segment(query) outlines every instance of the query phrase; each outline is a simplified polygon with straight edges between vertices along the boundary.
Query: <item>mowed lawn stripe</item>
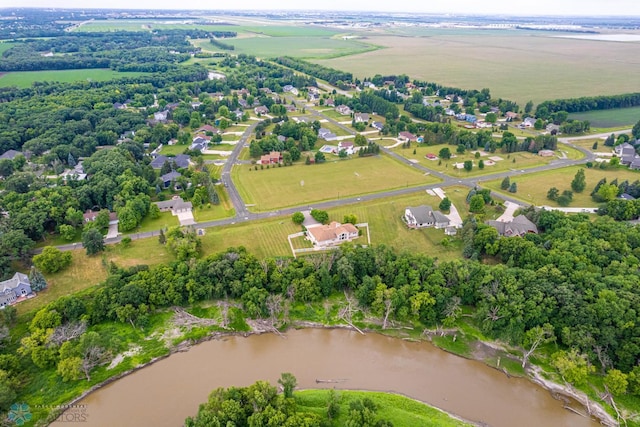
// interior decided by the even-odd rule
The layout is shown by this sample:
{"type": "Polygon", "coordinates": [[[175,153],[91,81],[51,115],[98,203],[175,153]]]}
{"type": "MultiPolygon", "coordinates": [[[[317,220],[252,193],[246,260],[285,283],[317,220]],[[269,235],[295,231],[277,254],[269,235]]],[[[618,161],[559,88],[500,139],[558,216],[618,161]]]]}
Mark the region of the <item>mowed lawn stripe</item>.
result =
{"type": "Polygon", "coordinates": [[[385,155],[363,158],[354,157],[348,160],[337,160],[333,155],[327,155],[328,161],[322,164],[314,165],[297,164],[291,167],[276,167],[254,170],[248,166],[234,167],[232,174],[239,191],[245,202],[250,205],[250,210],[258,212],[293,206],[309,204],[329,200],[396,189],[438,183],[438,179],[411,168],[385,155]]]}

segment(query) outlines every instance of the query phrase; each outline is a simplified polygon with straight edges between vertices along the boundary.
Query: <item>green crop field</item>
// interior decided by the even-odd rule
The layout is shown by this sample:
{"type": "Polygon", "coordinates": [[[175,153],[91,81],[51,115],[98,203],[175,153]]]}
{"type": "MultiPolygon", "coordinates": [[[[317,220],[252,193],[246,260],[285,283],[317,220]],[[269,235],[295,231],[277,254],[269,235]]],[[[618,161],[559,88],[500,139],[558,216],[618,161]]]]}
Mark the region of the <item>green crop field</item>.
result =
{"type": "Polygon", "coordinates": [[[323,65],[353,73],[360,78],[369,77],[374,74],[391,75],[406,74],[414,78],[439,83],[445,85],[470,89],[490,88],[493,95],[514,100],[522,106],[530,99],[537,103],[545,100],[595,95],[607,95],[638,91],[640,84],[640,64],[635,60],[638,43],[609,42],[550,37],[543,33],[537,35],[511,30],[484,32],[458,29],[446,30],[442,29],[430,30],[425,29],[420,31],[420,36],[398,36],[367,32],[366,42],[386,48],[371,52],[332,59],[313,61],[323,65]]]}
{"type": "Polygon", "coordinates": [[[435,178],[424,174],[386,156],[362,158],[355,157],[347,160],[340,160],[327,154],[327,163],[315,165],[297,164],[291,167],[279,167],[254,170],[246,165],[233,168],[232,176],[245,203],[254,205],[249,209],[258,212],[328,200],[408,187],[430,184],[439,181],[435,178]]]}
{"type": "Polygon", "coordinates": [[[142,75],[147,73],[135,72],[119,72],[107,69],[78,69],[74,70],[36,71],[10,72],[11,73],[0,74],[0,87],[7,87],[16,86],[20,88],[30,87],[33,82],[71,82],[87,80],[88,81],[104,81],[127,77],[134,77],[142,75]]]}
{"type": "Polygon", "coordinates": [[[640,107],[634,107],[632,108],[625,108],[605,110],[576,113],[570,114],[569,118],[579,120],[588,120],[591,124],[591,128],[612,128],[626,126],[631,127],[640,120],[640,107]]]}
{"type": "MultiPolygon", "coordinates": [[[[530,204],[554,206],[560,206],[546,197],[549,188],[556,187],[561,191],[572,189],[570,184],[580,167],[576,166],[555,170],[519,176],[510,180],[516,182],[518,191],[514,194],[506,192],[500,189],[501,179],[479,183],[484,187],[489,188],[493,191],[501,192],[530,204]]],[[[569,207],[593,207],[597,206],[590,195],[596,184],[603,178],[610,182],[617,178],[619,182],[626,180],[632,182],[640,179],[640,172],[634,171],[622,167],[602,170],[598,168],[585,168],[586,188],[582,193],[574,193],[573,201],[569,207]]]]}
{"type": "Polygon", "coordinates": [[[1,55],[6,51],[10,49],[14,46],[15,46],[15,43],[5,42],[0,42],[0,55],[1,55]]]}
{"type": "MultiPolygon", "coordinates": [[[[525,152],[518,152],[507,154],[499,152],[493,153],[489,153],[476,159],[474,154],[468,151],[463,154],[456,154],[456,146],[444,144],[427,146],[427,145],[412,146],[411,148],[396,147],[392,150],[408,159],[417,160],[418,163],[430,169],[446,173],[454,177],[462,177],[486,175],[515,169],[519,170],[532,168],[545,165],[559,158],[556,157],[542,157],[536,154],[525,152]],[[447,146],[456,157],[448,160],[430,160],[424,157],[428,153],[438,156],[439,150],[447,146]],[[495,156],[502,158],[503,160],[495,162],[495,165],[489,166],[485,165],[484,169],[478,169],[479,159],[488,162],[490,157],[495,156]],[[468,172],[462,168],[458,169],[454,168],[455,163],[461,164],[467,160],[472,160],[474,165],[472,170],[468,172]],[[416,152],[415,156],[413,153],[414,149],[416,152]]],[[[569,159],[578,159],[583,157],[582,153],[571,147],[560,145],[557,154],[563,151],[569,159]]]]}

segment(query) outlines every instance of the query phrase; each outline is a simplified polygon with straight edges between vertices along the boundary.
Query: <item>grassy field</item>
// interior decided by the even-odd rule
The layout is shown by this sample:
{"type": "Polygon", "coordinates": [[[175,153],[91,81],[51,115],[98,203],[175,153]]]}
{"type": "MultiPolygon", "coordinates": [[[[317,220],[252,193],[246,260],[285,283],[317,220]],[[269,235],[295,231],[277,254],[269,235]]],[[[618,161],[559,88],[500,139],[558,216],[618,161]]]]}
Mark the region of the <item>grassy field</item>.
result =
{"type": "Polygon", "coordinates": [[[10,49],[14,46],[15,46],[15,43],[5,42],[0,42],[0,55],[1,55],[6,51],[10,49]]]}
{"type": "Polygon", "coordinates": [[[410,168],[386,156],[362,158],[355,157],[348,160],[332,160],[322,164],[309,166],[299,163],[291,167],[284,167],[259,170],[250,170],[250,166],[233,167],[232,176],[244,201],[248,204],[255,205],[249,209],[258,212],[299,205],[303,205],[321,201],[413,186],[423,185],[437,182],[437,179],[410,168]]]}
{"type": "Polygon", "coordinates": [[[231,217],[235,215],[235,209],[230,201],[226,192],[222,186],[217,186],[217,192],[221,203],[217,205],[210,205],[208,204],[200,208],[197,208],[193,210],[194,219],[198,222],[202,222],[222,219],[231,217]]]}
{"type": "Polygon", "coordinates": [[[497,31],[482,31],[458,29],[421,29],[419,35],[394,35],[366,32],[368,43],[386,47],[376,51],[327,60],[316,60],[319,64],[351,72],[361,79],[376,73],[384,75],[404,73],[414,78],[456,87],[472,89],[490,88],[493,96],[515,100],[522,106],[530,99],[536,103],[549,99],[636,92],[640,86],[640,64],[633,58],[638,45],[633,43],[607,42],[550,37],[544,33],[535,34],[511,30],[497,31]],[[553,64],[553,72],[549,72],[549,64],[553,64]]]}
{"type": "Polygon", "coordinates": [[[588,120],[594,128],[613,128],[625,126],[631,127],[640,120],[640,107],[634,107],[632,108],[625,108],[606,110],[575,113],[570,114],[569,118],[579,120],[588,120]]]}
{"type": "MultiPolygon", "coordinates": [[[[571,189],[570,184],[579,168],[578,166],[520,176],[510,181],[516,182],[518,190],[516,194],[506,193],[500,189],[501,179],[479,183],[484,187],[489,188],[493,191],[501,192],[510,196],[532,204],[538,205],[559,206],[558,204],[546,198],[547,192],[551,187],[555,187],[562,191],[571,189]]],[[[600,179],[605,178],[610,182],[617,178],[619,182],[626,180],[630,182],[640,179],[640,173],[626,168],[613,169],[585,168],[586,188],[582,193],[574,193],[573,201],[569,207],[594,207],[598,204],[592,200],[590,194],[600,179]]]]}
{"type": "MultiPolygon", "coordinates": [[[[242,38],[226,39],[223,41],[235,47],[234,53],[253,55],[263,58],[277,57],[284,54],[288,56],[306,58],[333,58],[367,52],[378,48],[369,44],[353,40],[344,40],[336,38],[326,37],[292,36],[283,37],[263,36],[242,38]]],[[[197,45],[207,51],[218,51],[220,50],[207,41],[204,43],[200,42],[197,45]]]]}
{"type": "MultiPolygon", "coordinates": [[[[410,148],[395,147],[393,150],[404,157],[416,160],[422,165],[428,168],[449,174],[454,177],[459,177],[478,176],[513,170],[527,169],[548,164],[552,161],[557,159],[557,157],[542,157],[532,153],[526,152],[519,152],[507,154],[498,152],[489,154],[476,159],[474,154],[470,152],[466,152],[463,154],[455,154],[456,146],[444,144],[427,146],[425,145],[414,146],[410,148]],[[457,157],[447,160],[442,160],[441,165],[439,160],[430,160],[424,157],[428,153],[438,155],[439,151],[444,147],[448,147],[457,157]],[[487,166],[483,169],[479,169],[478,164],[481,159],[486,163],[489,157],[495,156],[503,158],[492,166],[487,166]],[[453,167],[455,163],[461,164],[467,160],[472,160],[474,165],[473,169],[469,172],[463,169],[457,169],[453,167]],[[416,154],[412,154],[415,148],[416,154]]],[[[583,158],[583,154],[574,148],[561,145],[559,149],[566,152],[568,158],[573,159],[583,158]]]]}
{"type": "Polygon", "coordinates": [[[5,87],[16,86],[20,88],[30,87],[34,81],[41,82],[45,81],[52,82],[71,82],[87,80],[88,81],[103,81],[127,77],[136,77],[147,73],[135,72],[119,72],[107,69],[81,69],[77,70],[36,71],[20,72],[13,72],[0,74],[0,87],[5,87]]]}
{"type": "MultiPolygon", "coordinates": [[[[346,425],[349,414],[349,403],[355,400],[367,398],[374,403],[377,409],[376,413],[378,418],[391,421],[394,427],[412,427],[416,426],[429,427],[442,427],[469,426],[469,424],[460,421],[428,405],[400,395],[377,392],[355,391],[336,391],[340,405],[339,415],[335,421],[334,425],[346,425]]],[[[300,410],[306,412],[312,412],[325,417],[330,390],[304,390],[294,392],[294,397],[300,410]]]]}

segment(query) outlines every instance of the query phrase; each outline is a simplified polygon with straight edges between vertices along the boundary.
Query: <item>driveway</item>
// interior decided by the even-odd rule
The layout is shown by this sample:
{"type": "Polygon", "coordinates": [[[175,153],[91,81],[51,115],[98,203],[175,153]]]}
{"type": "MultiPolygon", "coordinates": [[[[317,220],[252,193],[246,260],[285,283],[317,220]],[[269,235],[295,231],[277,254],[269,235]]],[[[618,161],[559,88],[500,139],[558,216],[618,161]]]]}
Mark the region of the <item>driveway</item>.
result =
{"type": "Polygon", "coordinates": [[[195,224],[195,220],[191,211],[187,212],[181,212],[177,214],[177,216],[181,226],[193,225],[195,224]]]}
{"type": "Polygon", "coordinates": [[[116,223],[114,224],[110,224],[108,230],[106,237],[106,239],[114,238],[118,236],[118,224],[116,223]]]}
{"type": "Polygon", "coordinates": [[[499,217],[498,216],[497,221],[504,222],[510,222],[512,221],[514,217],[513,215],[515,211],[523,207],[523,206],[520,205],[509,201],[505,201],[504,204],[506,208],[505,212],[499,217]]]}
{"type": "MultiPolygon", "coordinates": [[[[462,228],[463,221],[457,209],[453,203],[450,206],[450,212],[448,215],[444,215],[450,220],[450,225],[457,228],[462,228]]],[[[435,188],[431,191],[441,199],[444,199],[446,196],[444,190],[441,188],[435,188]]]]}

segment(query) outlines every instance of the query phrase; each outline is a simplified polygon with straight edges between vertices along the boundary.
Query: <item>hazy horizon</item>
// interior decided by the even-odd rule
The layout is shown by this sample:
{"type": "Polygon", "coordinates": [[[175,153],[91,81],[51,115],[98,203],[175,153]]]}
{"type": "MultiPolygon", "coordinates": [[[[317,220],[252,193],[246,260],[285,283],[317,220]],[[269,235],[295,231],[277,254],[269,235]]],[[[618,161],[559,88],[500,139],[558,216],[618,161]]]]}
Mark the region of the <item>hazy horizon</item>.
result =
{"type": "Polygon", "coordinates": [[[605,2],[598,0],[540,0],[534,4],[522,2],[505,2],[501,0],[488,0],[481,2],[474,0],[459,0],[448,4],[420,2],[405,0],[396,1],[392,3],[373,0],[353,0],[347,3],[340,0],[324,0],[309,8],[300,7],[299,1],[275,0],[267,2],[263,0],[240,0],[212,5],[211,2],[199,0],[185,0],[178,2],[167,0],[139,0],[133,4],[128,0],[94,0],[88,6],[86,0],[5,0],[2,8],[26,8],[99,9],[157,10],[274,11],[326,11],[407,13],[473,15],[550,16],[609,16],[640,16],[640,3],[636,0],[612,0],[605,2]]]}

